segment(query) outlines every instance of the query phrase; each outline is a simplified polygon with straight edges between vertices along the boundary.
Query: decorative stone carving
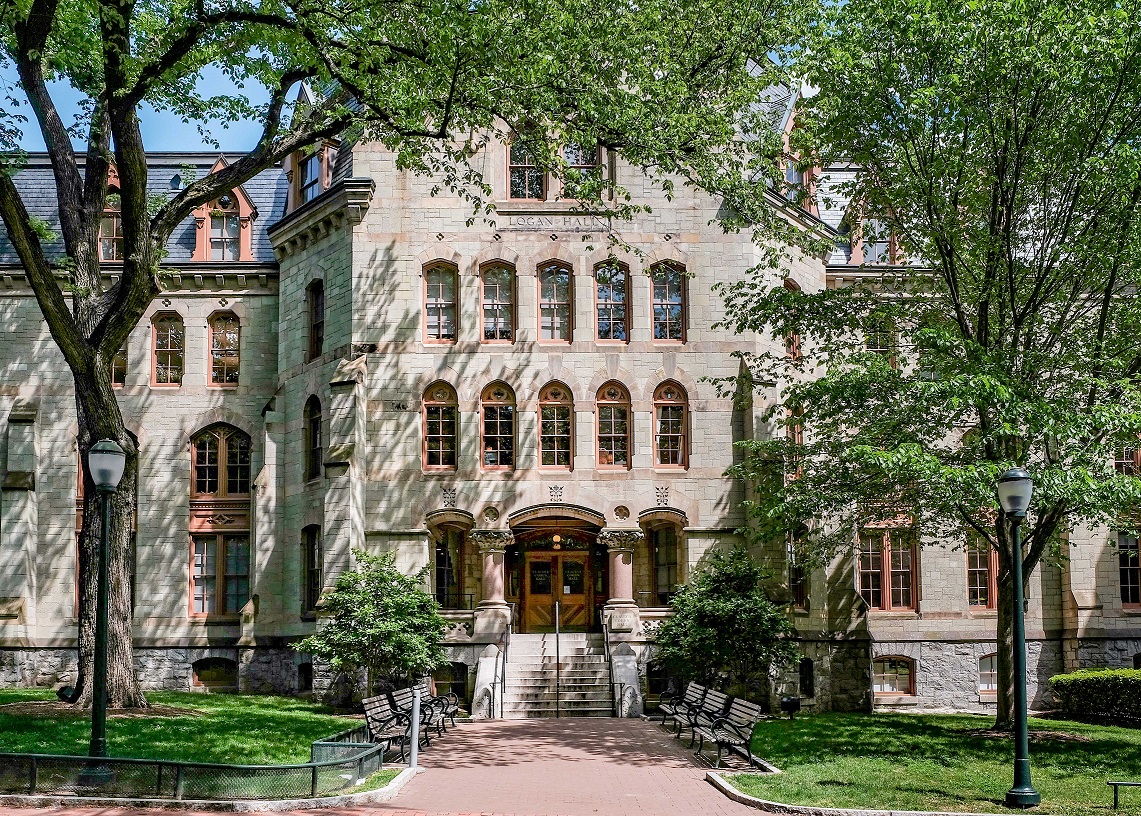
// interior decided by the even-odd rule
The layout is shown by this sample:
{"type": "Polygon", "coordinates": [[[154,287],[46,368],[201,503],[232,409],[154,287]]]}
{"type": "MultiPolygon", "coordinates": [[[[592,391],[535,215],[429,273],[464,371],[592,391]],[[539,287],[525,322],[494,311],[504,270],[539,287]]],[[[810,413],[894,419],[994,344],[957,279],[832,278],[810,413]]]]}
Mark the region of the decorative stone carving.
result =
{"type": "Polygon", "coordinates": [[[488,507],[483,510],[482,517],[486,523],[493,523],[500,518],[500,514],[497,508],[493,507],[488,507]]]}
{"type": "Polygon", "coordinates": [[[497,550],[503,551],[514,543],[514,537],[512,532],[503,530],[495,530],[478,529],[468,532],[468,538],[482,552],[497,550]]]}
{"type": "Polygon", "coordinates": [[[670,501],[669,496],[669,485],[660,485],[655,487],[656,498],[658,506],[668,506],[670,501]]]}
{"type": "Polygon", "coordinates": [[[629,518],[630,514],[629,508],[625,506],[619,506],[615,508],[614,513],[615,517],[619,520],[625,520],[629,518]]]}
{"type": "Polygon", "coordinates": [[[443,498],[443,506],[446,508],[456,508],[458,489],[456,488],[442,488],[443,498]]]}
{"type": "Polygon", "coordinates": [[[563,487],[560,485],[551,485],[549,488],[549,500],[553,503],[561,503],[563,500],[563,487]]]}
{"type": "Polygon", "coordinates": [[[598,544],[605,545],[610,552],[621,551],[632,551],[636,545],[643,541],[646,535],[640,528],[631,528],[627,529],[604,529],[597,535],[598,544]]]}

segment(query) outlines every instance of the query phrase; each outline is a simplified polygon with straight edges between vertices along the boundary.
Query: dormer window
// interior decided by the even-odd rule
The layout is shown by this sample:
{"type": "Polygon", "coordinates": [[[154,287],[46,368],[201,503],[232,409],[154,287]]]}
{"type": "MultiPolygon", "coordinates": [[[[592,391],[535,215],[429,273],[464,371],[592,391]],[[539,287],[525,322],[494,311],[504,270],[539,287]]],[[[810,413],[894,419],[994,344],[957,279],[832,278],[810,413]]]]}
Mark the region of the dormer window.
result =
{"type": "Polygon", "coordinates": [[[299,161],[299,205],[304,204],[316,198],[322,191],[321,179],[322,175],[322,169],[321,152],[319,151],[299,161]]]}
{"type": "Polygon", "coordinates": [[[232,193],[227,193],[219,198],[210,216],[210,261],[233,261],[241,259],[240,245],[241,225],[236,199],[232,193]]]}
{"type": "Polygon", "coordinates": [[[109,192],[100,225],[100,260],[105,261],[123,261],[123,242],[121,204],[119,193],[117,189],[112,188],[109,192]]]}

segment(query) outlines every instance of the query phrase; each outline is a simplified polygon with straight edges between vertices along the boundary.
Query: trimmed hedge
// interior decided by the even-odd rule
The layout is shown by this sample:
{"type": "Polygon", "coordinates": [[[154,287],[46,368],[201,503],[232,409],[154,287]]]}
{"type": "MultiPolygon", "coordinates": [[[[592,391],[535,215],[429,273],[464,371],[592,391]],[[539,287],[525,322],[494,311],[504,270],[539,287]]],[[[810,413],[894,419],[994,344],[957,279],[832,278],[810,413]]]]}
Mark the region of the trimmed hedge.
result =
{"type": "Polygon", "coordinates": [[[1103,669],[1099,670],[1082,670],[1052,677],[1050,683],[1065,713],[1078,716],[1141,719],[1141,670],[1131,669],[1103,669]]]}

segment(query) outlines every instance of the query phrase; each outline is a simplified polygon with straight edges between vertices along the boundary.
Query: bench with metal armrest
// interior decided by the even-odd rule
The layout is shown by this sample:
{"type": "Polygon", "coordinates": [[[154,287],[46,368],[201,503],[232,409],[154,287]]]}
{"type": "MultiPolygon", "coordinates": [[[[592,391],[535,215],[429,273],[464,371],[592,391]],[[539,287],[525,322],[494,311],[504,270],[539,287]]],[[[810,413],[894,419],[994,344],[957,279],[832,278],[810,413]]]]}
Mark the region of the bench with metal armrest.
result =
{"type": "MultiPolygon", "coordinates": [[[[433,698],[422,696],[420,703],[420,735],[423,746],[430,745],[431,731],[435,730],[437,735],[443,734],[445,716],[442,704],[433,703],[433,698]]],[[[389,695],[395,708],[403,712],[410,717],[415,693],[413,688],[406,688],[393,691],[389,695]]]]}
{"type": "Polygon", "coordinates": [[[451,691],[441,695],[432,695],[429,678],[425,677],[416,682],[416,687],[421,689],[422,699],[429,699],[433,705],[442,707],[444,716],[455,726],[455,718],[459,709],[459,697],[451,691]]]}
{"type": "Polygon", "coordinates": [[[700,706],[708,690],[707,688],[695,682],[689,682],[681,696],[663,692],[659,699],[658,711],[662,714],[661,724],[665,725],[667,719],[674,720],[678,733],[685,716],[685,711],[700,706]]]}
{"type": "Polygon", "coordinates": [[[691,740],[688,747],[693,747],[697,739],[697,728],[710,728],[715,721],[725,716],[732,698],[723,692],[712,689],[708,689],[700,706],[687,708],[677,734],[680,738],[682,729],[688,729],[691,733],[691,740]]]}
{"type": "Polygon", "coordinates": [[[707,726],[700,726],[694,729],[696,736],[701,740],[696,753],[701,754],[706,739],[717,745],[718,753],[715,767],[720,768],[722,755],[726,748],[743,750],[749,759],[750,767],[756,765],[751,750],[751,741],[753,732],[757,723],[764,715],[760,706],[739,698],[734,698],[724,716],[717,719],[707,726]]]}
{"type": "Polygon", "coordinates": [[[396,709],[387,695],[380,695],[375,697],[367,698],[362,701],[370,741],[376,744],[382,744],[390,747],[394,745],[399,746],[401,761],[406,759],[405,753],[406,747],[411,738],[412,722],[408,715],[396,709]]]}

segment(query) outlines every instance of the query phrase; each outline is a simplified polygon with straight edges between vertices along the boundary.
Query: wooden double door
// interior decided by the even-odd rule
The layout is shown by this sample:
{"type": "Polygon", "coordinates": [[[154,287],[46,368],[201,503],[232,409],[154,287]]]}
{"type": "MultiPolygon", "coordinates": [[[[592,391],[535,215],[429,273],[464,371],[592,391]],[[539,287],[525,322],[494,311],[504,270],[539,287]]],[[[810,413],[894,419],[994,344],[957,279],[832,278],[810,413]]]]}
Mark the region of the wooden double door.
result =
{"type": "Polygon", "coordinates": [[[555,632],[556,601],[558,605],[559,625],[561,631],[584,632],[589,630],[593,617],[593,583],[590,570],[590,554],[585,551],[529,551],[524,553],[522,597],[521,601],[524,632],[555,632]]]}

